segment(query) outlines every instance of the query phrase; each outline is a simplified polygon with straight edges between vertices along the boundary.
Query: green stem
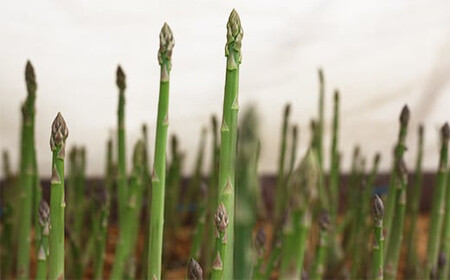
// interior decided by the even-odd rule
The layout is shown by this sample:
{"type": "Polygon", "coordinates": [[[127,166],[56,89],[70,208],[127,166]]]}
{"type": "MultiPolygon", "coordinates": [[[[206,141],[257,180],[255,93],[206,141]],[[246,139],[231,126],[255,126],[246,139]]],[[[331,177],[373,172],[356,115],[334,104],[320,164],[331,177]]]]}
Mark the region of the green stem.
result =
{"type": "Polygon", "coordinates": [[[35,152],[34,147],[34,130],[35,108],[36,91],[37,87],[34,70],[29,60],[26,66],[25,75],[28,95],[22,106],[22,121],[21,144],[20,178],[21,206],[19,225],[19,242],[18,246],[17,275],[17,279],[27,279],[30,277],[29,272],[31,241],[31,230],[33,203],[34,175],[35,170],[34,165],[35,152]]]}
{"type": "Polygon", "coordinates": [[[323,141],[324,121],[324,103],[325,87],[323,70],[319,68],[318,72],[319,80],[319,98],[318,109],[319,117],[318,115],[317,134],[317,147],[316,145],[317,150],[318,158],[320,166],[323,166],[323,144],[322,146],[323,141]]]}
{"type": "Polygon", "coordinates": [[[49,254],[49,280],[64,279],[64,212],[65,208],[64,191],[64,164],[66,140],[68,135],[68,130],[65,122],[61,114],[59,112],[52,125],[52,133],[50,143],[51,149],[53,153],[50,201],[50,217],[49,254]]]}
{"type": "Polygon", "coordinates": [[[407,245],[407,259],[406,263],[407,267],[407,277],[412,278],[418,276],[418,270],[420,266],[418,263],[417,246],[417,233],[416,235],[417,227],[417,223],[419,212],[421,190],[422,188],[422,176],[423,178],[422,169],[423,146],[424,128],[421,124],[418,131],[418,142],[416,164],[413,187],[409,188],[407,192],[408,198],[407,209],[407,213],[409,213],[409,226],[407,232],[406,231],[407,237],[406,243],[407,245]]]}
{"type": "Polygon", "coordinates": [[[384,271],[383,254],[384,241],[383,228],[384,204],[379,196],[375,195],[372,200],[372,210],[374,221],[374,236],[375,236],[372,248],[373,252],[373,274],[372,279],[379,280],[383,280],[383,269],[384,271]]]}
{"type": "Polygon", "coordinates": [[[333,116],[332,137],[331,152],[330,173],[329,186],[331,201],[330,214],[333,225],[336,220],[338,212],[339,200],[339,189],[338,191],[339,183],[339,154],[338,150],[339,128],[339,91],[336,90],[334,94],[334,105],[333,116]]]}
{"type": "Polygon", "coordinates": [[[288,127],[289,123],[290,107],[290,103],[285,106],[283,117],[283,122],[281,134],[281,140],[279,156],[278,165],[278,172],[276,184],[275,209],[275,220],[277,221],[281,219],[282,211],[285,203],[286,193],[286,185],[285,170],[287,139],[288,127]]]}
{"type": "Polygon", "coordinates": [[[130,183],[130,187],[128,191],[128,198],[124,215],[124,220],[122,224],[123,228],[120,232],[119,240],[116,249],[113,269],[111,275],[111,279],[120,279],[124,277],[124,271],[127,264],[133,263],[128,261],[132,256],[135,246],[137,238],[139,226],[141,205],[142,205],[143,180],[143,155],[144,147],[143,143],[140,139],[135,146],[133,157],[133,172],[130,183]]]}
{"type": "Polygon", "coordinates": [[[220,162],[218,190],[218,200],[219,206],[216,215],[220,213],[227,222],[219,226],[218,225],[216,216],[216,225],[219,231],[215,258],[212,269],[212,279],[233,279],[234,231],[234,217],[235,167],[237,136],[238,114],[239,104],[238,100],[239,78],[239,66],[241,62],[241,47],[243,35],[239,16],[234,9],[230,15],[227,25],[227,41],[225,50],[225,54],[227,58],[227,65],[225,87],[225,93],[223,107],[223,115],[221,131],[220,162]]]}
{"type": "Polygon", "coordinates": [[[400,253],[403,237],[403,231],[406,206],[406,199],[407,176],[408,176],[405,164],[402,158],[398,163],[396,169],[396,180],[400,180],[394,184],[398,186],[395,195],[397,199],[396,201],[395,210],[393,217],[392,229],[389,235],[390,235],[388,247],[386,257],[385,274],[385,278],[389,280],[396,279],[399,259],[400,253]]]}
{"type": "Polygon", "coordinates": [[[319,238],[316,250],[316,255],[314,260],[310,275],[310,279],[317,280],[322,279],[324,275],[326,262],[326,258],[328,239],[328,231],[330,223],[330,218],[327,212],[322,212],[319,217],[319,238]]]}
{"type": "Polygon", "coordinates": [[[120,66],[118,66],[116,74],[116,83],[119,89],[118,117],[118,187],[117,185],[118,193],[119,219],[119,225],[123,222],[124,218],[123,216],[126,207],[127,199],[127,193],[128,189],[127,182],[126,154],[126,147],[125,124],[125,98],[126,78],[125,74],[120,66]]]}
{"type": "Polygon", "coordinates": [[[38,240],[39,245],[37,250],[37,266],[36,279],[42,280],[47,279],[48,265],[48,260],[49,252],[48,241],[50,229],[49,228],[49,222],[50,208],[46,201],[41,200],[38,213],[39,219],[38,217],[39,224],[40,222],[39,231],[41,232],[40,236],[40,240],[38,240]]]}
{"type": "Polygon", "coordinates": [[[400,179],[396,177],[397,174],[396,169],[399,163],[402,159],[404,153],[406,149],[406,144],[405,144],[407,132],[407,128],[410,116],[409,108],[405,105],[402,110],[400,116],[400,128],[397,145],[395,146],[394,153],[394,160],[390,178],[388,193],[386,207],[386,214],[383,221],[384,223],[384,228],[387,233],[385,242],[387,246],[385,246],[384,251],[385,257],[386,259],[387,248],[390,248],[390,240],[391,227],[396,206],[397,201],[397,197],[396,193],[398,193],[400,179]]]}
{"type": "Polygon", "coordinates": [[[425,279],[435,278],[437,271],[437,263],[441,238],[444,216],[446,192],[446,177],[448,158],[448,143],[450,136],[450,129],[447,122],[441,129],[441,139],[442,143],[440,152],[439,167],[437,174],[437,180],[433,194],[431,214],[431,222],[429,231],[429,235],[427,251],[427,260],[425,268],[425,273],[424,275],[425,279]]]}
{"type": "Polygon", "coordinates": [[[165,189],[166,165],[166,152],[168,120],[169,90],[169,85],[171,65],[171,57],[174,44],[174,40],[172,32],[167,24],[164,24],[160,34],[160,48],[158,54],[159,63],[161,67],[160,86],[157,122],[156,133],[154,170],[152,176],[152,190],[151,213],[150,228],[149,232],[150,236],[150,247],[148,275],[148,279],[157,280],[161,279],[162,248],[163,242],[164,209],[165,189]]]}
{"type": "Polygon", "coordinates": [[[450,277],[450,169],[447,172],[447,183],[446,196],[445,213],[444,224],[441,243],[441,251],[446,261],[444,265],[439,272],[439,279],[445,279],[450,277]]]}

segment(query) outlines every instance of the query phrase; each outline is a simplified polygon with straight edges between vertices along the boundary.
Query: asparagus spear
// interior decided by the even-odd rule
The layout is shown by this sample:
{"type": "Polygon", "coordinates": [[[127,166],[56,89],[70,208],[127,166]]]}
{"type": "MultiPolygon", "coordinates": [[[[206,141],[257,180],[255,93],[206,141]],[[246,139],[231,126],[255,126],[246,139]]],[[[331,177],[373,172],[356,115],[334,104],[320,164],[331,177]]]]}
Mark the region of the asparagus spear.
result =
{"type": "Polygon", "coordinates": [[[266,240],[266,235],[263,227],[261,225],[257,231],[255,235],[254,242],[254,259],[252,267],[252,271],[250,279],[263,279],[263,276],[261,272],[261,268],[264,260],[266,240]]]}
{"type": "Polygon", "coordinates": [[[394,210],[395,212],[393,216],[392,231],[391,229],[390,235],[386,258],[385,274],[384,277],[389,280],[396,279],[400,252],[403,236],[403,231],[404,221],[406,206],[406,194],[407,178],[408,174],[407,172],[405,163],[401,157],[401,160],[397,162],[396,175],[395,179],[400,181],[394,185],[398,186],[395,195],[397,199],[396,204],[394,210]]]}
{"type": "Polygon", "coordinates": [[[446,194],[445,213],[444,224],[441,243],[441,253],[444,259],[446,260],[439,272],[439,279],[444,279],[450,276],[450,219],[450,169],[447,172],[447,181],[446,194]]]}
{"type": "Polygon", "coordinates": [[[200,190],[200,198],[198,206],[197,221],[196,228],[195,228],[193,240],[191,250],[191,256],[194,258],[199,259],[202,257],[201,253],[202,243],[204,236],[204,228],[206,221],[206,210],[207,192],[207,188],[205,184],[206,183],[202,183],[200,190]]]}
{"type": "Polygon", "coordinates": [[[225,87],[225,93],[223,107],[223,115],[221,131],[220,163],[218,201],[219,205],[216,217],[216,226],[218,217],[226,218],[227,222],[223,223],[224,219],[219,219],[218,236],[218,241],[216,244],[216,254],[212,269],[212,279],[233,279],[234,219],[235,165],[236,152],[237,132],[239,102],[238,101],[239,75],[239,66],[241,62],[241,47],[243,35],[243,31],[238,13],[233,9],[230,15],[227,25],[227,41],[225,49],[225,54],[227,58],[227,65],[225,87]]]}
{"type": "Polygon", "coordinates": [[[252,253],[252,232],[257,218],[259,185],[257,172],[259,145],[259,121],[256,109],[255,107],[250,107],[243,112],[243,117],[241,120],[239,130],[239,139],[236,164],[236,195],[235,232],[240,233],[235,236],[234,276],[234,279],[249,279],[251,275],[252,262],[253,258],[252,253]]]}
{"type": "Polygon", "coordinates": [[[407,277],[413,278],[417,276],[419,267],[418,263],[417,246],[417,239],[416,230],[418,217],[419,213],[420,199],[422,183],[422,164],[423,148],[424,126],[420,124],[418,131],[418,143],[416,163],[416,169],[415,171],[413,187],[408,189],[407,195],[408,195],[407,213],[409,213],[409,226],[407,232],[406,231],[407,237],[406,243],[407,245],[407,259],[406,263],[407,267],[407,277]]]}
{"type": "MultiPolygon", "coordinates": [[[[150,166],[149,159],[148,132],[147,125],[143,123],[142,128],[142,136],[144,144],[144,169],[143,173],[144,191],[143,197],[144,197],[144,211],[143,215],[144,219],[144,228],[148,229],[150,225],[150,211],[151,205],[147,203],[151,202],[151,181],[150,166]]],[[[148,273],[147,261],[149,256],[149,234],[145,234],[144,238],[144,245],[143,252],[140,259],[138,276],[142,277],[146,277],[148,273]]]]}
{"type": "Polygon", "coordinates": [[[31,276],[29,274],[31,239],[31,234],[30,236],[32,217],[33,197],[33,193],[35,174],[34,162],[35,156],[34,137],[35,104],[37,85],[34,69],[30,61],[27,61],[25,72],[25,77],[27,89],[27,97],[22,106],[22,120],[21,143],[20,176],[21,207],[19,223],[19,242],[18,246],[17,275],[18,279],[27,279],[31,276]]]}
{"type": "Polygon", "coordinates": [[[387,201],[386,208],[386,214],[383,221],[384,223],[384,227],[387,233],[386,239],[385,241],[387,245],[385,248],[385,255],[387,252],[387,248],[390,248],[389,240],[391,231],[391,226],[393,218],[395,212],[397,197],[396,193],[398,193],[400,178],[396,177],[397,175],[396,169],[403,157],[403,155],[406,150],[406,146],[405,144],[407,132],[407,128],[410,116],[409,108],[405,105],[402,110],[400,116],[400,129],[396,146],[394,150],[394,160],[393,167],[391,173],[389,185],[387,201]]]}
{"type": "Polygon", "coordinates": [[[284,199],[286,198],[286,191],[285,168],[285,164],[288,127],[289,123],[290,107],[290,103],[285,106],[283,117],[283,122],[281,134],[281,140],[279,156],[278,167],[278,172],[276,185],[275,210],[275,220],[279,220],[282,214],[282,210],[285,203],[284,199]]]}
{"type": "Polygon", "coordinates": [[[38,214],[39,218],[40,227],[39,229],[41,232],[38,249],[37,258],[37,266],[36,279],[47,279],[48,266],[47,259],[49,255],[48,240],[50,230],[49,225],[50,211],[50,207],[45,200],[41,200],[38,214]]]}
{"type": "Polygon", "coordinates": [[[105,174],[105,187],[102,193],[101,202],[101,211],[100,218],[98,222],[97,229],[96,248],[94,260],[94,279],[103,279],[104,264],[105,260],[108,223],[110,208],[110,193],[112,190],[114,179],[113,151],[113,146],[112,139],[109,139],[107,143],[107,152],[105,174]]]}
{"type": "Polygon", "coordinates": [[[187,276],[188,280],[203,280],[203,271],[200,265],[194,258],[190,258],[187,268],[187,276]]]}
{"type": "Polygon", "coordinates": [[[334,103],[333,120],[332,137],[331,154],[329,187],[331,200],[330,215],[333,225],[337,217],[339,202],[339,194],[338,190],[339,184],[339,164],[338,160],[339,154],[338,149],[339,127],[339,91],[336,90],[334,94],[334,103]]]}
{"type": "Polygon", "coordinates": [[[317,128],[317,153],[320,166],[322,166],[323,162],[323,146],[322,148],[324,125],[324,100],[325,90],[324,77],[323,70],[319,68],[318,72],[319,80],[319,95],[318,112],[319,112],[317,128]]]}
{"type": "Polygon", "coordinates": [[[123,216],[126,207],[127,193],[128,189],[127,182],[126,152],[125,122],[125,99],[126,77],[120,65],[119,65],[116,72],[116,83],[118,87],[119,91],[118,114],[118,156],[118,184],[117,188],[118,192],[119,219],[119,225],[123,222],[124,218],[123,216]]]}
{"type": "Polygon", "coordinates": [[[439,164],[439,168],[437,174],[437,180],[434,192],[433,193],[433,200],[431,212],[431,220],[427,251],[427,258],[424,279],[436,278],[438,256],[439,250],[439,246],[441,243],[441,237],[444,215],[446,192],[446,177],[448,158],[448,144],[450,136],[450,129],[447,122],[441,129],[441,146],[439,164]]]}
{"type": "Polygon", "coordinates": [[[53,153],[52,162],[51,190],[50,199],[50,217],[49,254],[49,279],[64,279],[64,212],[65,208],[64,191],[64,164],[66,140],[68,136],[68,129],[64,119],[60,113],[58,113],[52,125],[50,142],[50,146],[53,153]]]}
{"type": "Polygon", "coordinates": [[[325,261],[328,241],[328,232],[330,224],[330,218],[328,213],[325,211],[319,215],[319,239],[316,250],[316,255],[313,263],[312,270],[310,274],[310,279],[322,279],[325,271],[326,259],[325,261]]]}
{"type": "Polygon", "coordinates": [[[373,279],[379,280],[383,280],[383,270],[384,266],[383,261],[383,251],[384,241],[383,228],[384,206],[382,199],[377,195],[375,195],[372,200],[372,213],[374,221],[374,236],[375,236],[372,248],[373,252],[373,279]]]}
{"type": "Polygon", "coordinates": [[[123,228],[120,232],[119,240],[116,249],[113,269],[111,275],[111,279],[119,279],[123,278],[124,270],[126,264],[130,264],[129,259],[133,257],[134,249],[138,234],[140,213],[142,203],[143,181],[143,158],[144,144],[140,139],[135,146],[133,156],[133,171],[130,182],[130,187],[128,191],[128,197],[125,211],[123,216],[125,220],[122,224],[123,228]]]}
{"type": "Polygon", "coordinates": [[[160,280],[161,276],[161,265],[163,236],[164,211],[166,160],[166,148],[168,121],[169,85],[171,65],[171,57],[174,44],[174,38],[170,27],[165,23],[162,28],[160,35],[160,46],[158,54],[158,60],[161,67],[160,80],[160,86],[158,110],[156,134],[154,168],[152,176],[152,190],[151,213],[150,228],[149,232],[150,236],[150,248],[148,278],[160,280]]]}

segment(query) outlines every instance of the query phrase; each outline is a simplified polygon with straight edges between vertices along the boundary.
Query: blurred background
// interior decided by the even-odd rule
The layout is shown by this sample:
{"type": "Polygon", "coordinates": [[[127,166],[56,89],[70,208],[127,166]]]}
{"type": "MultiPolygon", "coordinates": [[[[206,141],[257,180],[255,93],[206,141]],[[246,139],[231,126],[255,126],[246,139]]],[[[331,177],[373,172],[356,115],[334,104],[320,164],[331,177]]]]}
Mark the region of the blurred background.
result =
{"type": "Polygon", "coordinates": [[[126,119],[128,158],[131,159],[131,148],[140,135],[141,125],[147,122],[153,151],[159,81],[159,66],[157,62],[158,34],[165,21],[171,26],[176,40],[171,76],[170,119],[169,133],[179,135],[181,149],[187,152],[185,174],[192,170],[201,128],[209,125],[211,114],[221,114],[226,61],[224,55],[227,19],[232,7],[239,12],[244,30],[240,86],[240,108],[257,104],[261,120],[262,149],[259,170],[264,173],[276,173],[283,106],[291,102],[291,120],[300,126],[300,151],[302,155],[309,141],[309,121],[317,115],[318,85],[317,69],[323,68],[326,82],[325,159],[328,163],[332,95],[335,88],[341,91],[341,123],[340,148],[343,153],[343,171],[349,170],[352,150],[355,144],[362,144],[363,153],[370,157],[377,151],[382,152],[381,171],[390,169],[392,148],[397,136],[399,114],[403,105],[407,103],[411,110],[410,132],[407,141],[410,150],[406,154],[407,165],[412,169],[415,156],[418,123],[425,123],[425,170],[436,170],[438,159],[438,129],[449,118],[450,90],[450,1],[210,1],[110,1],[31,1],[4,1],[0,6],[0,78],[0,148],[10,150],[13,167],[18,165],[20,136],[20,106],[26,95],[24,76],[25,63],[29,58],[35,67],[38,84],[36,108],[36,140],[39,171],[43,177],[50,177],[51,155],[49,145],[50,125],[58,110],[63,114],[69,127],[68,146],[84,144],[87,148],[88,177],[102,175],[105,158],[105,144],[108,137],[115,134],[118,93],[115,83],[115,70],[119,63],[127,74],[126,119]]]}

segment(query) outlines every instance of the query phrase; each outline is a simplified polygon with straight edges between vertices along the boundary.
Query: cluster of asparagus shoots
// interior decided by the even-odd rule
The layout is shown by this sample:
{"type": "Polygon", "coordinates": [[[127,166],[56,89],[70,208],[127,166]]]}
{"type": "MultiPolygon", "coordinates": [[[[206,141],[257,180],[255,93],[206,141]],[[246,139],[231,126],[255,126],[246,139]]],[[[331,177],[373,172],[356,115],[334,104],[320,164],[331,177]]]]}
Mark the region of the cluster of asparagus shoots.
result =
{"type": "Polygon", "coordinates": [[[22,107],[21,156],[18,177],[12,173],[7,152],[3,154],[6,189],[2,187],[1,279],[15,276],[20,279],[55,279],[92,277],[96,279],[132,279],[137,278],[162,279],[168,260],[172,260],[175,242],[185,237],[184,225],[193,221],[194,229],[188,237],[192,240],[189,255],[185,259],[187,279],[301,279],[341,278],[346,279],[395,279],[402,275],[406,278],[448,279],[450,271],[450,179],[448,165],[448,146],[450,131],[447,123],[441,128],[441,148],[436,183],[434,188],[426,259],[421,258],[417,251],[420,196],[422,189],[422,166],[424,127],[419,125],[417,157],[413,182],[409,188],[407,167],[404,159],[410,112],[406,105],[400,115],[400,130],[394,150],[388,194],[384,194],[375,188],[380,156],[375,153],[371,169],[366,167],[367,160],[360,146],[355,146],[349,179],[345,187],[341,180],[341,155],[339,143],[340,92],[334,91],[328,177],[325,171],[324,149],[325,119],[325,80],[323,71],[319,70],[318,117],[311,121],[311,139],[302,160],[297,164],[299,134],[298,125],[290,121],[291,105],[287,103],[283,115],[276,187],[272,212],[266,206],[258,174],[258,162],[261,146],[258,114],[255,107],[249,107],[238,122],[239,100],[239,74],[243,33],[239,15],[233,9],[227,22],[227,41],[225,46],[226,72],[222,121],[212,116],[210,129],[202,128],[193,174],[187,185],[182,181],[185,152],[181,151],[177,135],[171,135],[169,160],[166,159],[169,118],[169,89],[174,37],[167,23],[161,29],[158,56],[160,71],[160,84],[153,167],[150,173],[147,125],[143,126],[142,137],[136,142],[133,153],[131,174],[127,173],[126,154],[125,105],[126,76],[121,66],[117,68],[116,79],[119,95],[116,139],[108,139],[103,188],[88,187],[86,181],[86,150],[82,147],[72,147],[68,153],[67,212],[65,197],[65,155],[68,130],[62,115],[58,113],[51,127],[50,145],[52,153],[50,200],[49,205],[41,194],[34,140],[35,103],[37,86],[34,70],[28,61],[25,76],[28,95],[22,107]],[[118,213],[118,239],[115,243],[112,271],[105,271],[105,261],[110,213],[118,213]],[[204,175],[205,149],[209,130],[212,138],[208,179],[204,175]],[[37,262],[35,275],[30,274],[31,251],[37,262]],[[145,235],[144,248],[137,247],[140,234],[145,235]],[[405,266],[400,265],[402,248],[406,249],[405,266]],[[348,194],[346,202],[340,199],[343,192],[348,194]],[[12,254],[17,249],[17,256],[12,254]]]}

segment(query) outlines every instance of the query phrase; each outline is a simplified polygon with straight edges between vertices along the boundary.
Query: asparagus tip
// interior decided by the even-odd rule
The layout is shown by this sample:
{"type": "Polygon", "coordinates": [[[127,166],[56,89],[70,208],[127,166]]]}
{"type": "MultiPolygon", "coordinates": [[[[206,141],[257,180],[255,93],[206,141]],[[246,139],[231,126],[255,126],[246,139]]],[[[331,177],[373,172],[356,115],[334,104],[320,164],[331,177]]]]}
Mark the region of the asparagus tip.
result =
{"type": "Polygon", "coordinates": [[[194,258],[190,258],[187,268],[187,278],[190,280],[202,280],[203,278],[203,271],[200,265],[194,258]]]}
{"type": "Polygon", "coordinates": [[[410,116],[410,111],[407,105],[404,105],[404,107],[402,109],[400,117],[400,122],[402,126],[406,126],[409,120],[410,116]]]}
{"type": "Polygon", "coordinates": [[[175,43],[173,35],[171,29],[167,23],[164,23],[164,24],[160,32],[159,39],[160,37],[160,47],[158,53],[158,60],[160,65],[163,65],[166,61],[170,64],[172,52],[175,43]]]}
{"type": "Polygon", "coordinates": [[[52,124],[51,132],[50,145],[52,152],[56,147],[56,146],[60,145],[64,143],[68,136],[68,129],[65,121],[63,117],[59,111],[58,113],[52,124]]]}
{"type": "Polygon", "coordinates": [[[257,252],[261,255],[264,250],[264,248],[266,241],[266,234],[264,229],[261,225],[258,230],[255,236],[255,241],[254,241],[257,252]]]}
{"type": "Polygon", "coordinates": [[[383,219],[384,213],[384,204],[382,200],[378,195],[374,195],[372,201],[372,211],[375,218],[376,219],[380,220],[383,219]]]}
{"type": "Polygon", "coordinates": [[[116,73],[116,83],[120,90],[124,90],[126,86],[126,76],[121,66],[119,65],[118,65],[116,73]]]}
{"type": "Polygon", "coordinates": [[[212,123],[213,131],[216,131],[217,129],[218,123],[216,115],[212,115],[211,119],[212,123]]]}
{"type": "Polygon", "coordinates": [[[339,99],[339,94],[340,96],[339,89],[335,89],[334,94],[334,99],[336,103],[339,99]]]}
{"type": "Polygon", "coordinates": [[[377,152],[375,155],[375,160],[374,158],[375,164],[378,164],[381,158],[381,156],[380,152],[377,152]]]}
{"type": "Polygon", "coordinates": [[[320,84],[323,84],[324,82],[324,76],[323,69],[321,68],[319,68],[318,71],[319,80],[320,84]]]}
{"type": "Polygon", "coordinates": [[[419,135],[419,137],[422,137],[424,133],[424,125],[422,124],[420,124],[418,129],[419,133],[418,131],[419,135]]]}
{"type": "Polygon", "coordinates": [[[448,123],[446,122],[443,126],[441,130],[442,138],[444,142],[448,142],[450,137],[450,128],[448,123]]]}
{"type": "Polygon", "coordinates": [[[228,216],[227,211],[223,203],[220,203],[216,211],[215,216],[215,224],[218,231],[224,233],[228,225],[229,221],[229,217],[228,216]]]}
{"type": "Polygon", "coordinates": [[[285,105],[284,112],[284,117],[287,118],[289,116],[291,108],[291,104],[289,103],[285,105]]]}
{"type": "Polygon", "coordinates": [[[50,215],[50,208],[48,204],[45,200],[41,200],[39,206],[38,212],[39,224],[43,227],[48,223],[50,215]]]}
{"type": "Polygon", "coordinates": [[[243,34],[243,30],[241,24],[240,18],[238,14],[234,8],[229,17],[227,25],[227,41],[225,49],[225,56],[228,57],[227,66],[228,69],[232,70],[236,69],[238,64],[240,64],[241,60],[241,49],[243,34]]]}
{"type": "Polygon", "coordinates": [[[27,83],[35,83],[35,75],[34,68],[30,61],[31,60],[27,60],[26,66],[25,69],[25,75],[27,83]]]}
{"type": "Polygon", "coordinates": [[[322,211],[320,214],[318,219],[319,223],[320,229],[324,231],[327,231],[330,225],[330,217],[328,212],[326,211],[322,211]]]}

